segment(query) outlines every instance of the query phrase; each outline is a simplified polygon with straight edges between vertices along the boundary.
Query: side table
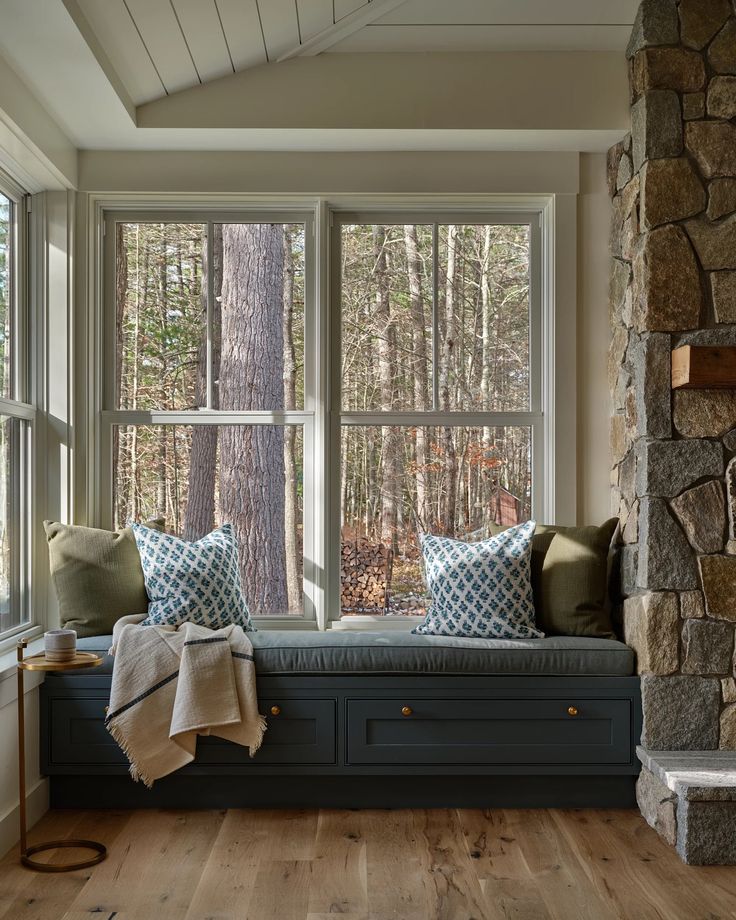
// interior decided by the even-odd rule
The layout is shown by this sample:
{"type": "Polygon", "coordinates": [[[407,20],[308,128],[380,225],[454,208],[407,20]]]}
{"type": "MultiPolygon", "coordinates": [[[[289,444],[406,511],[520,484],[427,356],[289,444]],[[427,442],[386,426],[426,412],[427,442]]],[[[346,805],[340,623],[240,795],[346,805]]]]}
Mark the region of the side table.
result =
{"type": "Polygon", "coordinates": [[[77,651],[73,659],[61,662],[47,660],[44,653],[24,658],[24,651],[27,645],[27,640],[19,640],[17,647],[18,718],[19,790],[20,840],[20,862],[27,867],[44,872],[61,872],[72,871],[93,866],[105,859],[107,854],[105,846],[95,841],[69,838],[35,845],[31,847],[27,847],[26,816],[25,747],[24,676],[24,671],[59,671],[95,667],[102,664],[103,659],[93,653],[77,651]],[[59,848],[73,848],[88,849],[95,852],[94,856],[84,861],[68,864],[60,864],[39,862],[31,858],[36,853],[59,848]]]}

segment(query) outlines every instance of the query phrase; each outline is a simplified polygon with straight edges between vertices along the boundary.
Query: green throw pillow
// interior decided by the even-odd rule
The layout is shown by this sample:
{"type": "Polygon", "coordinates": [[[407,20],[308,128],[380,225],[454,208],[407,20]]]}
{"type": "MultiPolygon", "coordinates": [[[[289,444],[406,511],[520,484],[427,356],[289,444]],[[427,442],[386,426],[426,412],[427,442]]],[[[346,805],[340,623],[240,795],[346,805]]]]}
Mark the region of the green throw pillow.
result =
{"type": "MultiPolygon", "coordinates": [[[[114,623],[122,616],[147,613],[148,603],[140,557],[133,534],[130,527],[116,533],[100,529],[43,521],[49,548],[50,569],[59,604],[61,626],[76,630],[78,638],[111,634],[114,623]]],[[[148,521],[147,526],[160,531],[164,530],[164,520],[148,521]]]]}
{"type": "MultiPolygon", "coordinates": [[[[531,575],[537,627],[547,635],[584,636],[594,638],[616,638],[612,625],[608,600],[608,564],[610,545],[619,520],[612,518],[599,527],[592,526],[572,527],[537,525],[532,544],[531,575]]],[[[496,533],[506,528],[495,526],[491,530],[496,533]]]]}

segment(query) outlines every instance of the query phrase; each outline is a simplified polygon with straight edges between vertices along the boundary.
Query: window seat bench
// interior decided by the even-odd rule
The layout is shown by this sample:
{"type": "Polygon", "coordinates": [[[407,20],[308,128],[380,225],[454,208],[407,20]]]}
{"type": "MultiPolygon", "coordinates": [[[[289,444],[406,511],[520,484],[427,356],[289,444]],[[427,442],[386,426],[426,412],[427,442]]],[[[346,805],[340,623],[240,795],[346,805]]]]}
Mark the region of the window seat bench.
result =
{"type": "MultiPolygon", "coordinates": [[[[419,636],[404,632],[263,630],[249,635],[254,646],[260,707],[270,723],[261,749],[252,760],[245,749],[216,738],[201,737],[195,762],[149,789],[129,779],[125,757],[103,725],[111,681],[112,659],[96,670],[49,673],[42,687],[41,766],[50,779],[52,804],[57,807],[254,807],[468,807],[633,806],[641,716],[639,685],[631,649],[618,641],[570,637],[518,641],[419,636]]],[[[110,636],[79,640],[79,648],[107,653],[110,636]]]]}

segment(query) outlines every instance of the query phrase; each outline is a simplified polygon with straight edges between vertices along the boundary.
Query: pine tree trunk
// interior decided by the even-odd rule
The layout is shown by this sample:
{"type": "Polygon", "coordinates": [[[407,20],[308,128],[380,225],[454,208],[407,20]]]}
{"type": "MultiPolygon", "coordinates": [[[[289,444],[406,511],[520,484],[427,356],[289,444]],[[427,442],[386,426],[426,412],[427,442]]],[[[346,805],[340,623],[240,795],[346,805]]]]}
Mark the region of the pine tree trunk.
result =
{"type": "MultiPolygon", "coordinates": [[[[288,604],[290,611],[299,611],[302,605],[302,588],[299,575],[297,535],[298,515],[296,446],[297,430],[295,426],[286,426],[284,430],[285,519],[285,555],[288,604]]],[[[296,361],[293,334],[294,288],[294,262],[290,227],[285,226],[283,232],[284,259],[283,324],[283,363],[284,409],[291,410],[296,409],[296,361]]]]}
{"type": "MultiPolygon", "coordinates": [[[[283,286],[284,256],[282,227],[278,225],[234,224],[223,226],[222,334],[220,378],[220,406],[231,410],[275,410],[283,408],[283,286]]],[[[244,591],[251,611],[258,613],[285,613],[288,608],[284,538],[285,526],[284,487],[284,434],[281,426],[222,426],[220,442],[220,495],[223,519],[233,524],[240,548],[240,567],[244,591]]]]}
{"type": "MultiPolygon", "coordinates": [[[[162,223],[158,263],[159,285],[158,300],[161,341],[165,343],[168,339],[168,290],[167,227],[162,223]]],[[[162,426],[157,430],[158,448],[158,472],[156,488],[156,517],[167,518],[167,429],[162,426]]],[[[167,391],[168,363],[164,345],[162,346],[161,357],[161,384],[160,405],[170,409],[170,396],[167,391]]],[[[176,518],[176,511],[171,507],[171,518],[176,518]]],[[[171,519],[170,524],[175,526],[175,522],[171,519]]]]}
{"type": "MultiPolygon", "coordinates": [[[[122,406],[121,389],[125,356],[125,346],[123,327],[128,286],[128,265],[124,224],[117,222],[115,247],[116,253],[116,337],[115,408],[122,406]]],[[[126,525],[128,517],[127,495],[124,486],[129,473],[126,453],[122,451],[118,426],[113,426],[112,433],[113,481],[116,485],[116,501],[115,518],[120,527],[126,525]]]]}
{"type": "MultiPolygon", "coordinates": [[[[387,261],[384,229],[376,224],[373,229],[374,265],[376,288],[374,308],[374,324],[378,342],[379,375],[382,411],[391,411],[395,409],[396,330],[391,315],[387,271],[387,261]]],[[[400,433],[396,427],[387,426],[383,431],[381,510],[381,541],[397,552],[401,469],[400,464],[400,433]]]]}
{"type": "MultiPolygon", "coordinates": [[[[184,539],[193,541],[200,539],[211,531],[215,525],[215,490],[217,459],[217,427],[209,426],[195,426],[192,431],[188,496],[183,531],[184,539]]],[[[217,381],[220,373],[220,343],[223,233],[221,224],[213,224],[213,258],[214,282],[212,362],[213,381],[217,381]]],[[[195,383],[195,400],[198,408],[206,406],[207,394],[207,296],[210,268],[207,262],[206,235],[203,246],[202,293],[202,334],[198,354],[197,375],[195,383]]],[[[213,409],[217,409],[219,405],[217,386],[213,386],[213,409]]]]}
{"type": "MultiPolygon", "coordinates": [[[[425,320],[422,290],[422,274],[416,226],[407,224],[404,228],[404,236],[407,261],[410,298],[410,312],[412,332],[414,405],[415,411],[424,411],[429,408],[428,403],[427,346],[425,335],[425,320]]],[[[420,529],[425,531],[429,529],[430,513],[427,495],[427,436],[426,429],[418,426],[415,435],[417,516],[420,529]]]]}
{"type": "MultiPolygon", "coordinates": [[[[450,411],[452,407],[451,388],[455,370],[455,298],[454,294],[457,238],[457,227],[451,224],[448,228],[445,298],[445,324],[442,351],[442,365],[440,379],[440,399],[443,411],[450,411]]],[[[446,426],[442,431],[443,463],[443,474],[441,526],[445,534],[452,536],[455,531],[455,514],[457,498],[457,461],[452,428],[446,426]]]]}
{"type": "MultiPolygon", "coordinates": [[[[492,348],[492,305],[490,285],[491,235],[491,226],[485,226],[482,256],[481,283],[482,331],[482,364],[481,389],[482,411],[489,412],[493,407],[492,378],[493,373],[491,352],[492,348]]],[[[493,491],[493,477],[489,469],[483,475],[482,498],[484,519],[487,524],[495,519],[495,511],[492,507],[493,491]]],[[[483,453],[485,458],[490,458],[492,446],[491,428],[486,426],[482,429],[483,435],[483,453]]]]}
{"type": "MultiPolygon", "coordinates": [[[[134,409],[138,408],[139,364],[139,346],[141,309],[146,310],[148,289],[148,240],[144,240],[141,248],[141,229],[139,224],[136,228],[136,289],[133,339],[132,344],[132,371],[130,408],[134,409]],[[143,258],[143,285],[141,289],[141,258],[143,258]]],[[[138,458],[138,427],[133,425],[130,440],[130,492],[129,507],[131,521],[138,521],[140,517],[140,476],[138,458]]]]}

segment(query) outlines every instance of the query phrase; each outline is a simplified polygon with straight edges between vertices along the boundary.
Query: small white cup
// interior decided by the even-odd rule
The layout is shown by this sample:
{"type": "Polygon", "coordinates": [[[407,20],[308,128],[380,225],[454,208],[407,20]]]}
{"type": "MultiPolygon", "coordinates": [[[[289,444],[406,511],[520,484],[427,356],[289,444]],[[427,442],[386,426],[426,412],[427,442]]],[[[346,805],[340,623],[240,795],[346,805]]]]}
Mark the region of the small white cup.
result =
{"type": "Polygon", "coordinates": [[[45,658],[49,661],[61,662],[73,660],[76,654],[76,646],[77,636],[76,631],[69,629],[56,629],[47,631],[44,635],[45,658]]]}

